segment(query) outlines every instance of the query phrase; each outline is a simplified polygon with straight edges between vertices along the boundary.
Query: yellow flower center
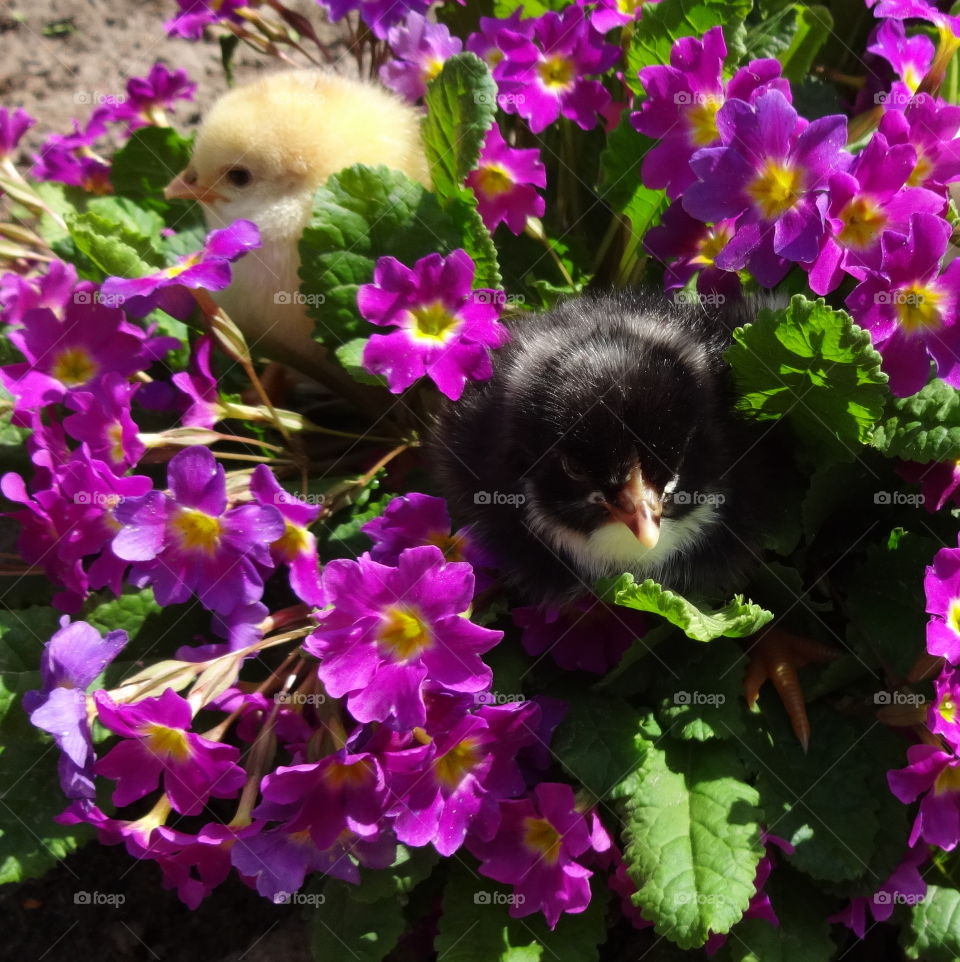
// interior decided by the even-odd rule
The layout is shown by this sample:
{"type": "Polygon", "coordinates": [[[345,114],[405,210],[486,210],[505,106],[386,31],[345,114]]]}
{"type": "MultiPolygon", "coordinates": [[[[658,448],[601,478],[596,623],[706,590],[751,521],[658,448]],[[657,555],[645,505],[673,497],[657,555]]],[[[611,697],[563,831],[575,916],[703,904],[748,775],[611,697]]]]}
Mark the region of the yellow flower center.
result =
{"type": "Polygon", "coordinates": [[[221,532],[221,524],[219,519],[197,510],[188,508],[180,508],[171,523],[174,535],[178,538],[181,548],[188,551],[201,551],[211,555],[218,549],[221,532]]]}
{"type": "Polygon", "coordinates": [[[110,443],[110,454],[111,458],[114,463],[119,463],[123,461],[125,454],[123,442],[123,425],[119,422],[115,422],[107,428],[107,438],[110,443]]]}
{"type": "Polygon", "coordinates": [[[285,527],[283,535],[273,543],[271,547],[277,550],[283,558],[289,561],[306,551],[309,545],[308,532],[301,526],[296,525],[285,519],[285,527]]]}
{"type": "Polygon", "coordinates": [[[529,850],[539,852],[548,864],[555,864],[559,858],[562,840],[560,835],[550,822],[545,819],[528,817],[524,821],[524,844],[529,850]]]}
{"type": "Polygon", "coordinates": [[[503,51],[496,47],[492,47],[486,55],[486,61],[491,68],[494,67],[502,61],[505,55],[503,51]]]}
{"type": "Polygon", "coordinates": [[[79,347],[71,347],[64,350],[57,356],[51,368],[51,376],[68,386],[73,386],[85,383],[95,376],[98,370],[98,366],[96,362],[86,349],[79,347]]]}
{"type": "Polygon", "coordinates": [[[951,600],[947,613],[946,623],[955,634],[960,636],[960,598],[951,600]]]}
{"type": "Polygon", "coordinates": [[[410,311],[413,320],[412,331],[415,337],[433,341],[444,341],[455,329],[459,323],[458,318],[447,310],[441,302],[436,301],[431,304],[410,311]]]}
{"type": "Polygon", "coordinates": [[[941,327],[943,318],[938,306],[943,296],[935,290],[918,284],[913,284],[893,292],[900,324],[905,333],[909,335],[922,330],[935,330],[941,327]]]}
{"type": "Polygon", "coordinates": [[[938,795],[947,792],[956,792],[960,791],[960,767],[947,766],[936,778],[933,788],[933,792],[938,795]]]}
{"type": "Polygon", "coordinates": [[[957,708],[956,704],[950,696],[946,696],[937,706],[937,710],[940,715],[947,723],[951,724],[955,721],[957,708]]]}
{"type": "Polygon", "coordinates": [[[450,788],[456,787],[477,765],[482,758],[475,739],[467,737],[440,757],[435,764],[435,770],[438,779],[450,788]]]}
{"type": "Polygon", "coordinates": [[[713,266],[716,257],[728,243],[734,233],[731,227],[720,228],[716,227],[709,228],[703,239],[698,242],[698,254],[692,259],[692,263],[707,266],[713,266]]]}
{"type": "Polygon", "coordinates": [[[374,775],[370,762],[366,760],[361,760],[348,764],[336,762],[331,764],[324,772],[324,779],[333,787],[338,788],[345,787],[358,788],[370,782],[374,775]]]}
{"type": "Polygon", "coordinates": [[[182,761],[189,757],[190,751],[185,731],[154,723],[149,723],[142,729],[147,746],[152,753],[161,758],[182,761]]]}
{"type": "Polygon", "coordinates": [[[771,158],[767,158],[761,173],[747,186],[747,191],[759,208],[764,218],[774,219],[793,207],[800,198],[802,191],[802,172],[771,158]]]}
{"type": "Polygon", "coordinates": [[[179,263],[163,269],[160,273],[167,278],[174,278],[178,276],[189,268],[199,263],[204,253],[200,251],[186,257],[179,263]]]}
{"type": "Polygon", "coordinates": [[[382,623],[378,636],[379,642],[401,661],[418,655],[432,645],[433,639],[430,630],[414,608],[406,606],[396,605],[387,607],[382,614],[382,623]]]}
{"type": "Polygon", "coordinates": [[[621,14],[632,15],[642,6],[645,0],[617,0],[616,7],[621,14]]]}
{"type": "Polygon", "coordinates": [[[441,72],[444,65],[444,61],[436,59],[433,59],[426,64],[423,73],[424,82],[429,82],[436,78],[441,72]]]}
{"type": "Polygon", "coordinates": [[[440,532],[429,533],[425,543],[438,547],[442,552],[446,561],[457,562],[463,561],[466,539],[460,534],[447,534],[440,532]]]}
{"type": "Polygon", "coordinates": [[[495,197],[511,191],[515,185],[511,176],[501,165],[491,164],[480,167],[477,172],[476,182],[480,191],[488,197],[495,197]]]}
{"type": "Polygon", "coordinates": [[[911,94],[915,94],[922,79],[922,77],[912,64],[907,64],[904,69],[901,80],[909,90],[911,94]]]}
{"type": "Polygon", "coordinates": [[[720,138],[716,122],[716,115],[722,103],[722,99],[709,97],[704,101],[697,102],[686,113],[687,120],[690,126],[691,138],[694,144],[698,146],[706,146],[720,138]]]}
{"type": "Polygon", "coordinates": [[[917,155],[917,160],[913,169],[906,182],[906,186],[913,187],[922,186],[933,171],[933,164],[920,147],[916,147],[917,155]]]}
{"type": "Polygon", "coordinates": [[[572,85],[576,72],[574,64],[568,57],[553,56],[547,58],[538,65],[538,72],[545,87],[552,91],[567,89],[572,85]]]}
{"type": "Polygon", "coordinates": [[[838,240],[845,246],[862,250],[873,244],[887,222],[887,217],[875,203],[865,198],[858,197],[852,199],[841,212],[840,217],[844,225],[838,235],[838,240]]]}

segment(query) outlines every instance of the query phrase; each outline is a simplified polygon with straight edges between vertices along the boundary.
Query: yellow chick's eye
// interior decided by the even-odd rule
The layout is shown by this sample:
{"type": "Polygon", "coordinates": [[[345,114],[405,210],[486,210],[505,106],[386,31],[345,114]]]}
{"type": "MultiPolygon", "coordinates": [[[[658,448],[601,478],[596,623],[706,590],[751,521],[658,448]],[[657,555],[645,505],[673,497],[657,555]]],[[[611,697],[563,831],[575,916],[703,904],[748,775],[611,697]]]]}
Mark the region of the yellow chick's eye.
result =
{"type": "Polygon", "coordinates": [[[236,187],[246,187],[252,182],[252,172],[247,168],[238,166],[228,169],[226,173],[226,177],[231,184],[236,187]]]}

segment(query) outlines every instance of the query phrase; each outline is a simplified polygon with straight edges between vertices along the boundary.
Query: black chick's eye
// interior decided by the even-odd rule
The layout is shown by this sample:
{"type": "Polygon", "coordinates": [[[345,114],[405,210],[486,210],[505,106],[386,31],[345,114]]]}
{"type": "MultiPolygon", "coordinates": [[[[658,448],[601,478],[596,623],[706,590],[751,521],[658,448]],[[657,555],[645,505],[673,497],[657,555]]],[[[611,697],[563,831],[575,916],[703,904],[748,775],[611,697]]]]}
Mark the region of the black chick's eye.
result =
{"type": "Polygon", "coordinates": [[[233,167],[227,171],[226,176],[229,182],[234,186],[242,188],[250,184],[252,177],[251,171],[244,167],[233,167]]]}
{"type": "Polygon", "coordinates": [[[562,469],[568,478],[574,481],[581,482],[585,482],[589,481],[589,474],[578,462],[566,455],[561,455],[560,460],[562,469]]]}

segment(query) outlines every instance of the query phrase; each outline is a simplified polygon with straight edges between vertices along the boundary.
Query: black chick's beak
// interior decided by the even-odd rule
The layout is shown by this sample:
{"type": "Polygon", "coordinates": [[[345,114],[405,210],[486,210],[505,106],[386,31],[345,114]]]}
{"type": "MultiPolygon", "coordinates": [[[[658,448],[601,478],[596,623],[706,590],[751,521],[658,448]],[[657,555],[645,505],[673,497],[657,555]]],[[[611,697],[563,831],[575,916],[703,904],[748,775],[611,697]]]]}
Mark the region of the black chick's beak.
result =
{"type": "Polygon", "coordinates": [[[650,549],[654,548],[659,540],[662,509],[662,500],[655,490],[646,483],[639,468],[636,468],[612,501],[605,502],[605,506],[614,520],[625,524],[644,547],[650,549]]]}

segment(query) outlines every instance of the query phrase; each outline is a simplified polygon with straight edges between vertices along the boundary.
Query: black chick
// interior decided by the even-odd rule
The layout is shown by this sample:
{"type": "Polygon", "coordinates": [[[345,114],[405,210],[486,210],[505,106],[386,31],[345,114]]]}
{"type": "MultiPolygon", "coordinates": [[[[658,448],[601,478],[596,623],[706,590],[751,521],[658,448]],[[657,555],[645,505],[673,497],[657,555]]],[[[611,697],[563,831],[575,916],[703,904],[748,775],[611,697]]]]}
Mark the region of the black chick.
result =
{"type": "Polygon", "coordinates": [[[661,297],[624,291],[566,301],[545,314],[518,319],[512,326],[512,342],[496,354],[493,379],[470,385],[462,398],[442,411],[432,444],[432,457],[456,522],[472,524],[473,536],[494,559],[504,580],[529,601],[558,603],[592,586],[595,579],[628,571],[692,596],[720,594],[735,586],[758,553],[757,540],[775,493],[760,431],[735,415],[731,377],[723,357],[733,324],[743,318],[710,317],[697,305],[676,305],[661,297]]]}

